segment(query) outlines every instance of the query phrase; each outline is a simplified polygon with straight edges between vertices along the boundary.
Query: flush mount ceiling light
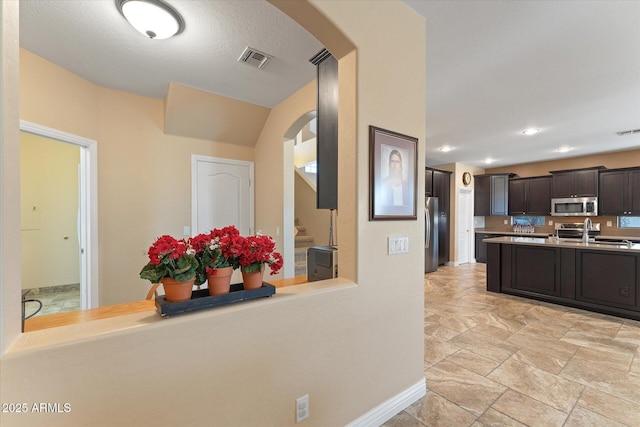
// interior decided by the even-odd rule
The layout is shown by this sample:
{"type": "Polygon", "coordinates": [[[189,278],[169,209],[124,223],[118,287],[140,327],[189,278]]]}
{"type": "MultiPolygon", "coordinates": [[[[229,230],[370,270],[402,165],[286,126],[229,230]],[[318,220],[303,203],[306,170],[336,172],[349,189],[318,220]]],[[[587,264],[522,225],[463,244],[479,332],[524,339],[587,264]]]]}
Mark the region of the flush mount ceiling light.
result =
{"type": "Polygon", "coordinates": [[[537,128],[530,128],[523,131],[522,130],[522,134],[526,135],[528,136],[533,135],[541,131],[537,128]]]}
{"type": "Polygon", "coordinates": [[[116,5],[119,11],[132,26],[138,31],[147,37],[153,39],[166,39],[182,32],[184,28],[184,21],[177,11],[167,4],[158,0],[116,0],[116,5]]]}
{"type": "Polygon", "coordinates": [[[444,152],[448,152],[454,149],[453,148],[453,147],[445,145],[445,146],[440,147],[439,150],[439,151],[444,152]]]}
{"type": "Polygon", "coordinates": [[[572,150],[574,148],[565,146],[564,147],[560,147],[554,150],[557,152],[561,153],[565,153],[572,150]]]}
{"type": "Polygon", "coordinates": [[[484,162],[487,164],[490,164],[494,162],[495,160],[491,158],[486,158],[484,162]]]}

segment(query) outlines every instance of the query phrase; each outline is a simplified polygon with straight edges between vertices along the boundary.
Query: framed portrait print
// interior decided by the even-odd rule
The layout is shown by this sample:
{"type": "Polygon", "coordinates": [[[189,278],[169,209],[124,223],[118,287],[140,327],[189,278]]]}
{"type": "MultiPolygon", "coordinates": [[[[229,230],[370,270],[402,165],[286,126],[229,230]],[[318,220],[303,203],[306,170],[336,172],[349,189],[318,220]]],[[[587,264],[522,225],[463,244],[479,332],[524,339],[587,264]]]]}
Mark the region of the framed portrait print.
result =
{"type": "Polygon", "coordinates": [[[369,130],[370,154],[370,220],[417,220],[417,145],[418,139],[370,125],[369,130]]]}

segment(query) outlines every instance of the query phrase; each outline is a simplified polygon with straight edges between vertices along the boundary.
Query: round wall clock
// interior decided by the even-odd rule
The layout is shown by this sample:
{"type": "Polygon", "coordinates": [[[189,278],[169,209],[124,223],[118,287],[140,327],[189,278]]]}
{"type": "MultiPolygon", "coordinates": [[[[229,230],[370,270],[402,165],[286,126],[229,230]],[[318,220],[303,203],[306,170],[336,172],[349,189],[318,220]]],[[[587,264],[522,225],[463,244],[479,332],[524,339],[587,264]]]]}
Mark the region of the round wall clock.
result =
{"type": "Polygon", "coordinates": [[[470,184],[471,180],[471,176],[469,172],[464,172],[462,176],[462,181],[465,186],[467,186],[470,184]]]}

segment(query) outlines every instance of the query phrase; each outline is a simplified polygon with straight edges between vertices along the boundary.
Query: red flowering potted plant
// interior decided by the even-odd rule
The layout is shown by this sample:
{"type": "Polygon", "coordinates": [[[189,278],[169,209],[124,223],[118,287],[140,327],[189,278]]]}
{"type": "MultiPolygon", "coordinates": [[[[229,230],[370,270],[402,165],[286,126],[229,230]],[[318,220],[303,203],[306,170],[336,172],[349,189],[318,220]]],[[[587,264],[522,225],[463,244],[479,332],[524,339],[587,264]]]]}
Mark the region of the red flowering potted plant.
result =
{"type": "Polygon", "coordinates": [[[195,284],[199,286],[207,281],[210,295],[216,295],[228,293],[230,288],[231,276],[234,269],[238,267],[236,256],[239,250],[243,240],[236,227],[232,225],[219,229],[214,229],[209,233],[200,234],[192,238],[192,245],[196,252],[195,256],[199,263],[199,267],[196,274],[196,280],[195,284]]]}
{"type": "Polygon", "coordinates": [[[193,249],[189,240],[178,240],[168,235],[163,235],[152,244],[148,251],[149,261],[140,272],[140,278],[148,280],[153,284],[162,283],[167,301],[174,302],[187,300],[191,298],[193,285],[196,279],[196,273],[199,265],[193,249]]]}
{"type": "Polygon", "coordinates": [[[261,288],[265,265],[269,265],[271,270],[271,275],[277,274],[283,266],[283,259],[281,254],[275,250],[275,242],[270,236],[262,235],[247,236],[243,239],[240,251],[237,259],[243,276],[243,285],[244,289],[254,289],[261,288]]]}

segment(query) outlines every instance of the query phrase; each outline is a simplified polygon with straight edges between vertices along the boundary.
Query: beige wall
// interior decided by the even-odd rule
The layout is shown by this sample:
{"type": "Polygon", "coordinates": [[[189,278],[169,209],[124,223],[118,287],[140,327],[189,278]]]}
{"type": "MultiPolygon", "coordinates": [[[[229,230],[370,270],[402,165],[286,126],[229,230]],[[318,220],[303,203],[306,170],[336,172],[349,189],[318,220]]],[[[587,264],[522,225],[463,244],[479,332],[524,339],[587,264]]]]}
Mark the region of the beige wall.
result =
{"type": "Polygon", "coordinates": [[[19,133],[19,115],[18,111],[19,99],[19,54],[18,41],[19,31],[18,2],[1,1],[0,7],[0,209],[0,352],[4,353],[20,332],[21,301],[20,240],[19,133]]]}
{"type": "Polygon", "coordinates": [[[314,237],[313,245],[328,245],[329,241],[329,227],[330,211],[327,209],[316,209],[317,192],[297,173],[295,173],[295,218],[300,222],[298,223],[306,228],[305,234],[314,237]]]}
{"type": "MultiPolygon", "coordinates": [[[[28,414],[3,418],[5,425],[113,425],[153,425],[294,425],[294,399],[308,393],[311,411],[306,426],[331,426],[344,425],[423,381],[423,245],[413,243],[425,230],[421,221],[368,221],[368,125],[374,125],[419,137],[418,158],[424,158],[425,102],[425,21],[403,2],[379,2],[287,1],[276,3],[287,12],[304,10],[295,18],[340,58],[340,113],[339,228],[346,277],[357,278],[357,286],[340,281],[302,285],[268,299],[160,321],[155,314],[130,316],[117,321],[126,328],[83,338],[79,327],[25,334],[2,360],[1,382],[3,401],[70,402],[73,409],[70,414],[28,414]],[[386,255],[388,235],[410,235],[409,254],[386,255]],[[345,48],[344,36],[358,48],[357,53],[345,48]],[[55,339],[64,341],[64,345],[49,344],[55,339]]],[[[281,110],[282,118],[274,107],[256,147],[256,227],[270,233],[282,222],[281,176],[268,170],[282,170],[282,133],[296,119],[295,108],[281,110]]],[[[84,327],[107,328],[117,320],[92,322],[84,327]]],[[[418,194],[424,193],[424,164],[418,175],[418,194]]],[[[148,218],[163,221],[155,210],[148,218]]],[[[105,166],[101,174],[116,173],[105,166]]],[[[143,118],[136,115],[130,119],[136,123],[143,118]]]]}
{"type": "Polygon", "coordinates": [[[253,161],[253,148],[229,144],[163,134],[163,101],[130,94],[97,86],[22,48],[20,54],[20,119],[98,141],[99,270],[100,306],[143,299],[151,284],[138,278],[138,273],[147,260],[146,251],[151,243],[161,234],[170,234],[178,238],[182,237],[183,227],[191,225],[191,154],[253,161]]]}
{"type": "Polygon", "coordinates": [[[171,82],[164,99],[164,131],[168,134],[184,136],[205,140],[222,141],[235,144],[253,147],[270,112],[269,108],[241,101],[171,82]]]}
{"type": "Polygon", "coordinates": [[[78,232],[78,168],[80,156],[80,147],[30,134],[21,132],[20,137],[21,207],[22,288],[26,289],[79,283],[80,277],[78,232]]]}
{"type": "Polygon", "coordinates": [[[486,173],[494,173],[509,172],[517,174],[520,177],[528,177],[549,175],[549,171],[586,168],[590,167],[603,166],[610,169],[617,168],[640,166],[640,149],[633,150],[577,157],[557,160],[514,165],[510,166],[486,169],[486,173]]]}
{"type": "MultiPolygon", "coordinates": [[[[297,167],[301,167],[306,164],[317,159],[316,148],[316,137],[305,140],[303,140],[294,146],[294,163],[297,167]]],[[[308,126],[302,129],[308,129],[308,126]]]]}

